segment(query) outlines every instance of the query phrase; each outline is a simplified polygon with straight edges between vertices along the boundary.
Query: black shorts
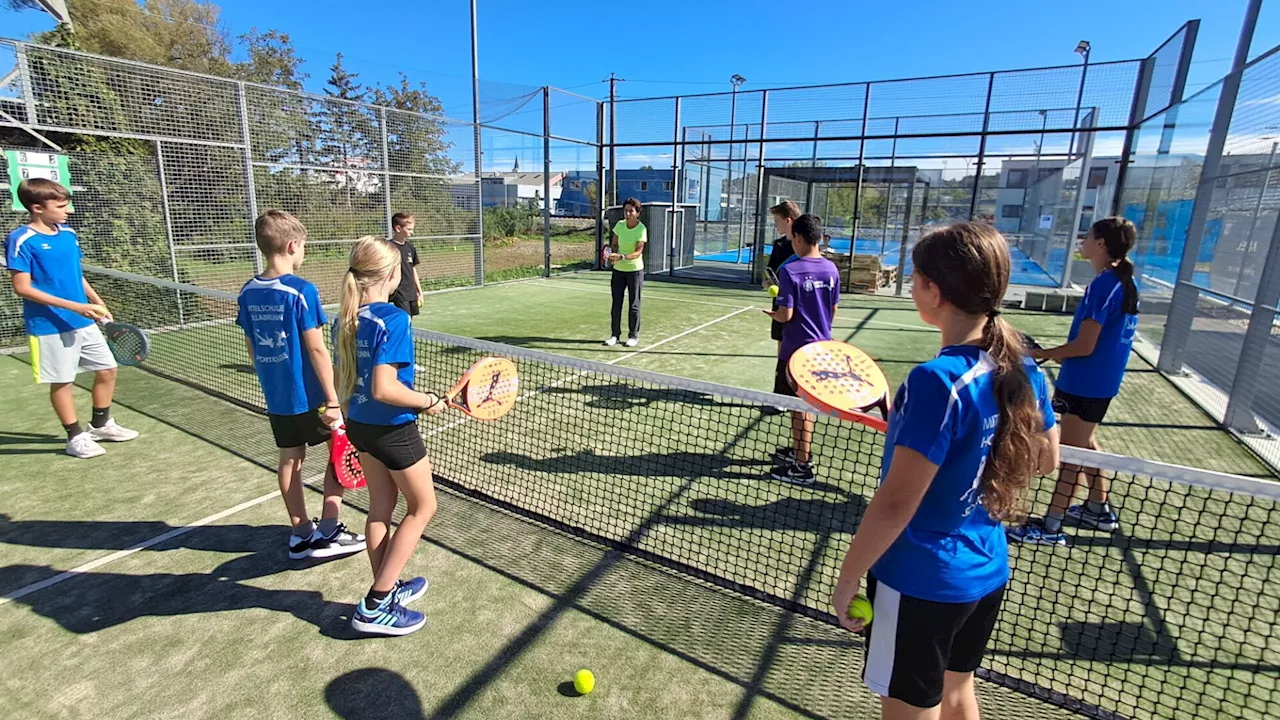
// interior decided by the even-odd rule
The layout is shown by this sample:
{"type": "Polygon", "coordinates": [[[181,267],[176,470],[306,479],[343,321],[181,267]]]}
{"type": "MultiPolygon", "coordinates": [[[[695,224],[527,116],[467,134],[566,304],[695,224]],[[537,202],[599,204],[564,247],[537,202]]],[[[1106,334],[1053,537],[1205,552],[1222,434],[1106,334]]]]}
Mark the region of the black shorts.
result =
{"type": "Polygon", "coordinates": [[[415,421],[390,426],[365,424],[348,419],[346,423],[347,434],[353,446],[359,451],[371,455],[389,469],[398,471],[409,468],[427,456],[425,446],[415,421]]]}
{"type": "MultiPolygon", "coordinates": [[[[770,338],[776,341],[781,341],[783,332],[784,324],[775,320],[771,320],[770,333],[770,338]]],[[[776,300],[774,300],[771,309],[776,311],[778,308],[776,300]]]]}
{"type": "Polygon", "coordinates": [[[941,703],[945,671],[970,673],[979,667],[996,622],[1005,589],[1004,585],[979,600],[966,603],[940,603],[907,596],[879,582],[869,573],[866,593],[873,603],[873,621],[869,630],[864,681],[873,692],[921,708],[930,708],[941,703]]]}
{"type": "Polygon", "coordinates": [[[330,435],[330,429],[326,427],[316,411],[294,415],[283,415],[269,414],[269,421],[277,447],[283,449],[296,448],[306,446],[315,446],[327,441],[330,435]]]}
{"type": "Polygon", "coordinates": [[[1068,414],[1076,416],[1087,422],[1097,424],[1102,422],[1107,412],[1112,398],[1088,398],[1055,389],[1052,404],[1053,410],[1061,414],[1068,414]]]}
{"type": "Polygon", "coordinates": [[[389,299],[390,303],[405,311],[411,316],[415,316],[419,314],[419,303],[415,300],[407,300],[399,291],[393,293],[389,299]]]}
{"type": "Polygon", "coordinates": [[[774,393],[792,397],[797,397],[797,393],[792,386],[789,373],[788,366],[789,358],[783,359],[780,355],[777,361],[775,370],[774,393]]]}

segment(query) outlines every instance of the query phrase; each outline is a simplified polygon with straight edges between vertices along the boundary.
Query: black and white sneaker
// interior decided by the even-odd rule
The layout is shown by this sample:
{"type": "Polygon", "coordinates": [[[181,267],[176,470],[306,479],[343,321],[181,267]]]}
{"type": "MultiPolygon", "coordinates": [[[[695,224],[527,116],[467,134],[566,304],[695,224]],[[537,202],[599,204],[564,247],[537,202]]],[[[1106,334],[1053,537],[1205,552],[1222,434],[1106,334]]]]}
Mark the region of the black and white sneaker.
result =
{"type": "Polygon", "coordinates": [[[339,523],[330,536],[323,536],[318,527],[310,539],[311,550],[310,557],[317,558],[327,558],[338,557],[360,552],[366,549],[366,539],[363,535],[349,531],[344,524],[339,523]]]}
{"type": "Polygon", "coordinates": [[[815,483],[816,477],[812,463],[798,463],[794,461],[779,465],[772,470],[771,477],[780,481],[800,485],[811,485],[815,483]]]}
{"type": "Polygon", "coordinates": [[[301,560],[311,557],[312,553],[312,540],[317,533],[314,531],[309,537],[303,537],[290,533],[288,544],[288,557],[292,560],[301,560]]]}
{"type": "Polygon", "coordinates": [[[778,465],[787,465],[795,461],[795,451],[793,446],[780,446],[775,451],[773,457],[778,465]]]}

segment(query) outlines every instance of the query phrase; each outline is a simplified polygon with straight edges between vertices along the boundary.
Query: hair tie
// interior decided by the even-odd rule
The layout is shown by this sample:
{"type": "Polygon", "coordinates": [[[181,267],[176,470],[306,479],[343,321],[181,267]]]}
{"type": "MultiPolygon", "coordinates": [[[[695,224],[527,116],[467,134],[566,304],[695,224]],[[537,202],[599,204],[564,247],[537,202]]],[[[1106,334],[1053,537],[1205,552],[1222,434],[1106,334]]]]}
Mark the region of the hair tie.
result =
{"type": "Polygon", "coordinates": [[[992,309],[987,312],[986,316],[989,320],[997,318],[1001,315],[1001,311],[998,309],[992,309]]]}

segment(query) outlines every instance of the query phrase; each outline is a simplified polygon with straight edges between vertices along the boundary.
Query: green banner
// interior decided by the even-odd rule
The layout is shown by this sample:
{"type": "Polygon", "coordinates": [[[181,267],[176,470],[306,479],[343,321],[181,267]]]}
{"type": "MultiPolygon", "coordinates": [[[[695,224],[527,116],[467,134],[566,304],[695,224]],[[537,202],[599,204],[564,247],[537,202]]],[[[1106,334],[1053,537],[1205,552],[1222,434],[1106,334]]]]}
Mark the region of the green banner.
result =
{"type": "Polygon", "coordinates": [[[71,181],[68,166],[68,156],[60,154],[20,150],[6,150],[4,154],[7,163],[12,210],[26,212],[18,198],[17,189],[21,181],[32,178],[45,178],[59,183],[71,191],[71,181]]]}

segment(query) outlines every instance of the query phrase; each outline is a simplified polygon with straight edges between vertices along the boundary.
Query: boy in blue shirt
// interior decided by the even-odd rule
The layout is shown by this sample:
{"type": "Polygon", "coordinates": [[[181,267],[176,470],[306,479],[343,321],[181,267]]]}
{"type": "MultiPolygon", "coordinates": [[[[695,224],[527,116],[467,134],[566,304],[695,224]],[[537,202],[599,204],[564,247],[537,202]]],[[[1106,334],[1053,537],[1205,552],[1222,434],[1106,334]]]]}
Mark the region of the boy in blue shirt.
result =
{"type": "Polygon", "coordinates": [[[70,213],[70,192],[59,183],[39,177],[21,181],[16,194],[30,214],[30,223],[9,233],[5,242],[5,256],[15,294],[22,299],[35,382],[49,385],[51,402],[68,438],[64,451],[73,457],[90,458],[104,454],[100,441],[121,442],[135,439],[139,433],[116,424],[110,413],[118,367],[96,322],[113,319],[96,290],[84,279],[81,268],[82,254],[75,231],[64,224],[70,213]],[[72,384],[78,371],[94,372],[92,421],[87,431],[78,421],[72,384]]]}
{"type": "Polygon", "coordinates": [[[912,298],[922,319],[940,330],[942,347],[936,358],[914,368],[897,391],[888,422],[880,486],[868,506],[845,557],[831,603],[842,626],[858,632],[863,624],[846,613],[866,574],[873,615],[863,680],[882,698],[882,717],[978,718],[974,679],[995,625],[1010,572],[1003,522],[1019,514],[1033,475],[1048,472],[1057,464],[1057,434],[1043,374],[1023,353],[1021,335],[999,316],[1010,273],[1007,241],[988,224],[960,223],[927,234],[913,249],[912,298]]]}
{"type": "MultiPolygon", "coordinates": [[[[823,230],[819,219],[812,215],[802,215],[791,222],[790,239],[796,255],[780,265],[777,271],[779,292],[776,301],[776,309],[764,312],[783,327],[775,373],[774,393],[795,397],[796,393],[791,384],[787,366],[792,355],[801,347],[812,342],[831,339],[832,322],[839,300],[839,280],[836,265],[820,255],[819,245],[823,237],[823,230]]],[[[814,428],[814,416],[808,413],[792,412],[792,447],[779,449],[776,455],[778,463],[770,475],[777,480],[799,484],[812,484],[816,479],[810,455],[811,440],[814,428]]]]}
{"type": "Polygon", "coordinates": [[[346,529],[338,520],[343,490],[331,465],[326,468],[323,513],[317,524],[308,517],[301,474],[307,448],[327,441],[331,427],[343,422],[334,385],[332,362],[322,334],[326,320],[316,286],[294,274],[303,264],[307,231],[301,222],[285,211],[267,210],[255,222],[256,241],[267,269],[244,285],[238,298],[237,324],[244,330],[248,352],[264,393],[273,435],[279,451],[278,482],[293,528],[287,545],[290,559],[338,557],[359,552],[365,549],[365,538],[346,529]]]}

